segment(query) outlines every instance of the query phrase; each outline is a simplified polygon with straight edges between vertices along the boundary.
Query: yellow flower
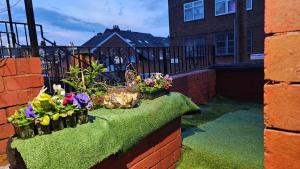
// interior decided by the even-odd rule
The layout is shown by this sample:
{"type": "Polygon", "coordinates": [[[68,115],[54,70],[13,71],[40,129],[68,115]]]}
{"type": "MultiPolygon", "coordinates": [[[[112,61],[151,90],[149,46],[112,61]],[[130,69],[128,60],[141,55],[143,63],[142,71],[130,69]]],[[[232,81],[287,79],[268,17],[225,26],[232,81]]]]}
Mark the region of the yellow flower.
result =
{"type": "Polygon", "coordinates": [[[137,76],[136,78],[136,82],[139,83],[141,82],[141,76],[137,76]]]}
{"type": "Polygon", "coordinates": [[[155,88],[159,88],[159,85],[157,80],[154,80],[154,86],[155,88]]]}
{"type": "Polygon", "coordinates": [[[50,117],[47,115],[45,115],[40,123],[41,125],[48,126],[50,123],[50,117]]]}

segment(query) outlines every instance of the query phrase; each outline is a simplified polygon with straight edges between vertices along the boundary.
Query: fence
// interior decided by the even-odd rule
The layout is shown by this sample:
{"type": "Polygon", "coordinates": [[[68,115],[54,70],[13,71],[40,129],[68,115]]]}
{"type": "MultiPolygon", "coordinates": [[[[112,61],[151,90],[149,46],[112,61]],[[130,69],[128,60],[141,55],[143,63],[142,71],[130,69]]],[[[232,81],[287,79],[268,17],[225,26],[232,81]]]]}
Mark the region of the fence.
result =
{"type": "MultiPolygon", "coordinates": [[[[92,61],[102,64],[107,68],[107,72],[100,75],[99,79],[103,80],[112,85],[120,84],[124,83],[124,75],[126,67],[130,62],[134,66],[138,74],[144,78],[149,77],[152,73],[159,72],[172,75],[201,69],[206,69],[215,62],[215,53],[214,46],[202,46],[192,47],[186,46],[164,47],[138,47],[134,48],[124,47],[101,47],[101,48],[66,46],[46,46],[42,47],[39,47],[39,52],[42,62],[43,70],[43,74],[45,78],[45,84],[52,93],[52,89],[51,87],[53,83],[61,83],[61,79],[65,78],[71,66],[77,65],[83,69],[89,66],[92,61]]],[[[4,55],[0,54],[0,58],[11,57],[25,57],[31,55],[31,48],[27,47],[21,47],[17,48],[9,48],[5,49],[9,53],[4,55]]]]}

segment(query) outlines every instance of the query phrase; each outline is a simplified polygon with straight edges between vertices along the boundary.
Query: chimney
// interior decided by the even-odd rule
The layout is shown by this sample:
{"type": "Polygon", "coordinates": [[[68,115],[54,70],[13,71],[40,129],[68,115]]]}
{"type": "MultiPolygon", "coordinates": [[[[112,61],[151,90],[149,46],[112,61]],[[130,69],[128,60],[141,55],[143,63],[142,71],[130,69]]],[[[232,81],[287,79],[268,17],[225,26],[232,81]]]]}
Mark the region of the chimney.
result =
{"type": "Polygon", "coordinates": [[[120,31],[120,29],[118,25],[114,25],[113,27],[113,31],[116,32],[120,31]]]}

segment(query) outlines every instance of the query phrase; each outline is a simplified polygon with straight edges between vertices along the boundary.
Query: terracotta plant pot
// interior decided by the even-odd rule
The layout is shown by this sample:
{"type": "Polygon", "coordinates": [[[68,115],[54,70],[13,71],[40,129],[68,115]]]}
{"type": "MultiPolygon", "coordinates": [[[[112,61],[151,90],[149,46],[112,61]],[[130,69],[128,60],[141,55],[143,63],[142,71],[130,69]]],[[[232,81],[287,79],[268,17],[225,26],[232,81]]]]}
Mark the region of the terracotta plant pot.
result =
{"type": "Polygon", "coordinates": [[[84,124],[88,122],[88,110],[86,109],[82,109],[77,111],[76,110],[77,119],[77,123],[80,124],[84,124]]]}
{"type": "Polygon", "coordinates": [[[76,127],[77,123],[76,118],[76,113],[74,113],[70,116],[67,116],[64,118],[65,122],[65,127],[68,128],[72,128],[76,127]]]}
{"type": "Polygon", "coordinates": [[[152,100],[165,95],[169,94],[169,91],[163,90],[158,90],[160,91],[151,92],[153,93],[147,92],[142,92],[141,94],[143,99],[148,100],[152,100]]]}
{"type": "Polygon", "coordinates": [[[30,125],[22,126],[18,126],[14,125],[14,127],[17,137],[23,139],[31,138],[35,136],[34,129],[34,124],[28,124],[30,125]]]}
{"type": "Polygon", "coordinates": [[[37,124],[37,129],[38,135],[52,134],[51,133],[51,129],[50,125],[45,125],[37,124]]]}
{"type": "Polygon", "coordinates": [[[57,119],[59,120],[54,120],[52,119],[51,121],[52,131],[57,131],[65,129],[64,128],[64,124],[62,118],[57,119]]]}

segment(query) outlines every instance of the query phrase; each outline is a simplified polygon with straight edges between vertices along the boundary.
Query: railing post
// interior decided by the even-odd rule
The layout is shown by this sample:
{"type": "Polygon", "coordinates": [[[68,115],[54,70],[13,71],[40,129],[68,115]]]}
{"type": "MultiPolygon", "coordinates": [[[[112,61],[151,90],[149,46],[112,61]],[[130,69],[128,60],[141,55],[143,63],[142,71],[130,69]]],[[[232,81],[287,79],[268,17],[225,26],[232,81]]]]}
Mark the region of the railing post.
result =
{"type": "Polygon", "coordinates": [[[36,29],[34,14],[33,9],[32,0],[24,0],[26,13],[27,20],[28,24],[30,40],[32,49],[32,56],[39,56],[38,49],[38,43],[36,29]]]}
{"type": "Polygon", "coordinates": [[[11,9],[9,0],[6,0],[7,7],[8,17],[10,28],[11,35],[12,39],[12,44],[13,48],[15,48],[16,40],[13,27],[12,18],[11,13],[11,9]]]}
{"type": "Polygon", "coordinates": [[[164,70],[164,74],[168,74],[168,64],[167,66],[168,62],[167,61],[166,48],[163,48],[163,60],[164,70]]]}

